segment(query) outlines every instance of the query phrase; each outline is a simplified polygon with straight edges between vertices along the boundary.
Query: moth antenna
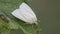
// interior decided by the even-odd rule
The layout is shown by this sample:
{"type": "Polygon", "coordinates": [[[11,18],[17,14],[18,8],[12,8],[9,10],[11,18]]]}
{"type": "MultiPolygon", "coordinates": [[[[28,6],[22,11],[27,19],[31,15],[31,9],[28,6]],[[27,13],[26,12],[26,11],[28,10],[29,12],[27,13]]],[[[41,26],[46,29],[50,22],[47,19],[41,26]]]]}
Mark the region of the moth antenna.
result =
{"type": "Polygon", "coordinates": [[[39,24],[37,23],[40,23],[40,20],[38,20],[34,23],[38,26],[39,24]]]}

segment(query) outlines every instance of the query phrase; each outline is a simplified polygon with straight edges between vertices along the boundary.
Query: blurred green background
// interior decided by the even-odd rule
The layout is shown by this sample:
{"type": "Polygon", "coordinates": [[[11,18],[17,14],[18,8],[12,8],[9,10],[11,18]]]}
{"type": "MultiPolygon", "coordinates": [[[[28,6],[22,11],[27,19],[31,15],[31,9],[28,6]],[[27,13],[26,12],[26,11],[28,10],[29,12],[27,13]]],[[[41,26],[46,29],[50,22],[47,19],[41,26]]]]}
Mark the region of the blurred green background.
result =
{"type": "Polygon", "coordinates": [[[60,34],[60,0],[31,0],[33,1],[29,2],[29,4],[35,12],[36,13],[39,20],[40,20],[40,24],[42,29],[41,34],[60,34]]]}

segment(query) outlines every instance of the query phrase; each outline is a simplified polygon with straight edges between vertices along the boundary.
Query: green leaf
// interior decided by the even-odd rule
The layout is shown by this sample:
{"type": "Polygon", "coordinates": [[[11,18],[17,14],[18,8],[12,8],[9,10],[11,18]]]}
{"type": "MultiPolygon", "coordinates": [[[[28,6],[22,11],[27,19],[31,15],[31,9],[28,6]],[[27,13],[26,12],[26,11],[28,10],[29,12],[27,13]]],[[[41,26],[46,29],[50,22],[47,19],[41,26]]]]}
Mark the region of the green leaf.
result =
{"type": "Polygon", "coordinates": [[[1,29],[1,34],[10,34],[10,30],[9,30],[5,28],[2,30],[1,29]]]}
{"type": "MultiPolygon", "coordinates": [[[[8,29],[12,30],[11,29],[21,29],[25,34],[38,34],[40,32],[40,26],[36,26],[36,25],[25,24],[24,22],[16,18],[11,13],[13,11],[18,8],[21,3],[23,2],[23,0],[0,0],[0,12],[1,12],[6,15],[9,18],[8,26],[6,26],[7,28],[6,30],[10,31],[8,29]]],[[[5,27],[5,24],[4,27],[2,27],[2,25],[0,25],[0,27],[4,28],[5,27]]],[[[27,0],[24,1],[27,1],[27,0]]],[[[4,23],[3,23],[4,24],[4,23]]]]}
{"type": "Polygon", "coordinates": [[[7,26],[9,25],[0,18],[0,34],[9,34],[10,32],[10,28],[9,30],[7,26]]]}

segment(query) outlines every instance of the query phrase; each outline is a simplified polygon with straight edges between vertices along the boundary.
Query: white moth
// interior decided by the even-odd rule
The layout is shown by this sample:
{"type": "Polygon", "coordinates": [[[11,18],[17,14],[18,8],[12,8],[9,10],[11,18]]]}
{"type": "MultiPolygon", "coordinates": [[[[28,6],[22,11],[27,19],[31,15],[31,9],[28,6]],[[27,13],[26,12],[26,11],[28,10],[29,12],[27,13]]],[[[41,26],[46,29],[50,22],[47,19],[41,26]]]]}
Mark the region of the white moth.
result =
{"type": "Polygon", "coordinates": [[[14,16],[17,18],[18,18],[29,24],[34,24],[32,23],[39,24],[37,22],[37,18],[35,14],[31,8],[25,3],[23,2],[19,7],[19,8],[13,11],[12,14],[14,16]]]}

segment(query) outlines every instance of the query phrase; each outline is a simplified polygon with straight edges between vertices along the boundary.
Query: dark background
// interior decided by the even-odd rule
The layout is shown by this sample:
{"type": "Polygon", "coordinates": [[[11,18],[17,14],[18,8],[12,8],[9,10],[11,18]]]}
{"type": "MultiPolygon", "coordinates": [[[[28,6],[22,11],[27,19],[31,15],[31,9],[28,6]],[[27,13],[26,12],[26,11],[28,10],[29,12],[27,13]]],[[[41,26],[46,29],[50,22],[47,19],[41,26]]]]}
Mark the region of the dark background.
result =
{"type": "MultiPolygon", "coordinates": [[[[38,20],[40,20],[40,24],[42,29],[41,34],[60,34],[60,1],[58,0],[31,0],[33,1],[29,2],[29,4],[35,12],[37,16],[38,20]]],[[[18,32],[17,29],[14,33],[15,34],[19,33],[19,30],[18,32]],[[16,31],[17,33],[15,33],[16,31]]],[[[20,32],[21,33],[22,33],[24,32],[20,32]]],[[[13,33],[12,33],[12,34],[13,34],[13,33]]]]}
{"type": "Polygon", "coordinates": [[[42,29],[41,34],[60,34],[60,1],[58,0],[32,0],[34,1],[30,2],[32,7],[33,7],[34,10],[38,17],[39,20],[40,18],[40,24],[42,29]]]}

